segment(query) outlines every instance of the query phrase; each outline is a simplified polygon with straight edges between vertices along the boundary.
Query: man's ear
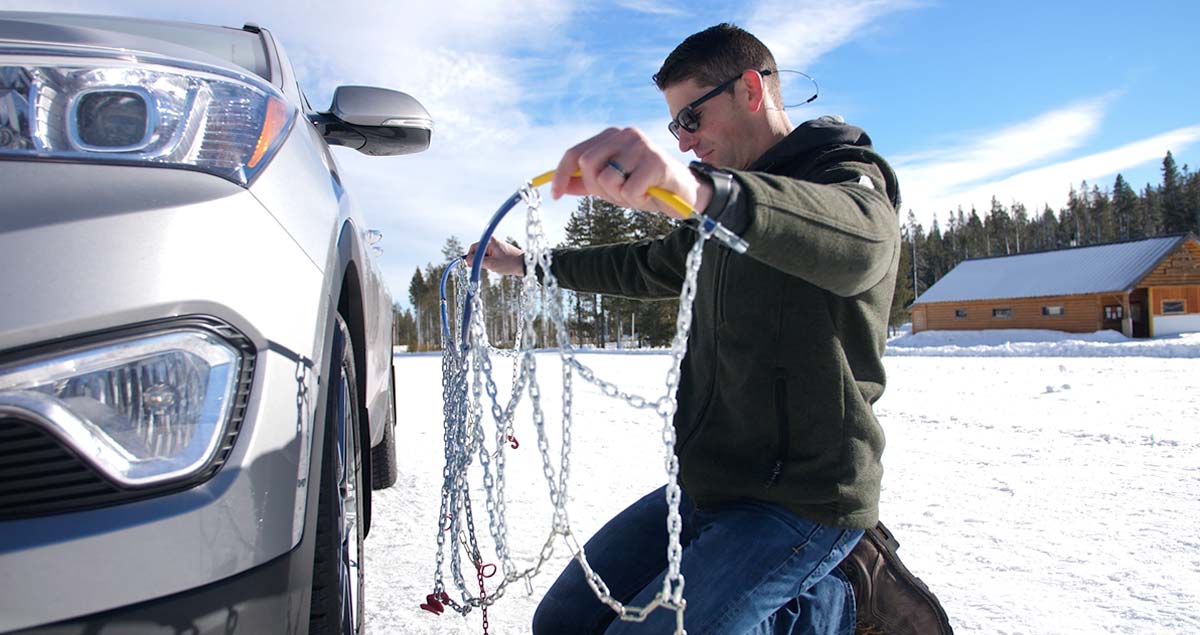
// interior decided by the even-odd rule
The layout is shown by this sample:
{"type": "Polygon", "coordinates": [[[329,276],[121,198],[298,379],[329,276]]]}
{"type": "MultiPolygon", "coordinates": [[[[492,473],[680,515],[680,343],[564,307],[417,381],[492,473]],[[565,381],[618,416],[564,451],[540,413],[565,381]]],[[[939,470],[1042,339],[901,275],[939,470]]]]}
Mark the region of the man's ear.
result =
{"type": "Polygon", "coordinates": [[[764,79],[761,74],[752,69],[746,69],[741,76],[741,82],[746,90],[746,102],[749,112],[757,112],[763,109],[767,106],[765,99],[765,88],[764,79]]]}

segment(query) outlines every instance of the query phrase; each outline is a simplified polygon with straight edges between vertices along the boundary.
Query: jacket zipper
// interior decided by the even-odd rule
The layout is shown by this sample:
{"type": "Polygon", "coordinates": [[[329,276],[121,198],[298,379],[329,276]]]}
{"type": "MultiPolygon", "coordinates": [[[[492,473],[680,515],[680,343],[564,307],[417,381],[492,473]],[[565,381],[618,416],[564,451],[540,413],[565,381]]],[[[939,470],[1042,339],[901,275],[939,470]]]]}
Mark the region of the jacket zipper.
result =
{"type": "Polygon", "coordinates": [[[790,442],[790,428],[788,424],[787,407],[787,394],[786,377],[778,376],[775,382],[774,392],[776,412],[778,450],[776,458],[766,483],[766,487],[770,488],[778,482],[784,466],[787,461],[790,442]]]}
{"type": "Polygon", "coordinates": [[[724,323],[724,295],[725,273],[729,251],[722,249],[717,264],[714,300],[715,304],[713,333],[714,339],[714,357],[713,370],[704,402],[698,412],[696,426],[677,444],[677,454],[681,456],[685,447],[698,433],[707,419],[708,412],[714,395],[716,391],[716,358],[719,354],[719,327],[724,323]]]}

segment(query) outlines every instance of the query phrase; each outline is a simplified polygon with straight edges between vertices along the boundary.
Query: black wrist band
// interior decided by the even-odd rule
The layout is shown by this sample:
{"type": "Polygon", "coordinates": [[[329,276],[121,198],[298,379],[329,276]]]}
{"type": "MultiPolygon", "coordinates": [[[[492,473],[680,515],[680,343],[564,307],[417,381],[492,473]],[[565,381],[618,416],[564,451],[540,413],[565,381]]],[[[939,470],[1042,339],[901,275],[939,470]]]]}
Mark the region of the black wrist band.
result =
{"type": "Polygon", "coordinates": [[[733,187],[733,178],[730,173],[719,169],[709,164],[693,160],[688,167],[698,178],[707,182],[711,185],[713,190],[711,198],[705,208],[697,211],[713,219],[718,220],[727,207],[733,187]]]}

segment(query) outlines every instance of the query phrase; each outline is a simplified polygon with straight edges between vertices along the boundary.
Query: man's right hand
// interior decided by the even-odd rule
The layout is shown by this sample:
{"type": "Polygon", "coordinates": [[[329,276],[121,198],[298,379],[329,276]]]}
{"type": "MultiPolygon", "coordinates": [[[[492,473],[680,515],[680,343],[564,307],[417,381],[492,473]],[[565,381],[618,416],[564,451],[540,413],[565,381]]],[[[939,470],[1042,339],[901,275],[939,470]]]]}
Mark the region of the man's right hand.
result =
{"type": "MultiPolygon", "coordinates": [[[[525,271],[524,258],[524,251],[518,247],[491,237],[484,253],[484,257],[481,264],[484,269],[503,275],[524,275],[525,271]]],[[[469,248],[466,257],[468,263],[472,262],[480,243],[474,243],[469,248]]]]}

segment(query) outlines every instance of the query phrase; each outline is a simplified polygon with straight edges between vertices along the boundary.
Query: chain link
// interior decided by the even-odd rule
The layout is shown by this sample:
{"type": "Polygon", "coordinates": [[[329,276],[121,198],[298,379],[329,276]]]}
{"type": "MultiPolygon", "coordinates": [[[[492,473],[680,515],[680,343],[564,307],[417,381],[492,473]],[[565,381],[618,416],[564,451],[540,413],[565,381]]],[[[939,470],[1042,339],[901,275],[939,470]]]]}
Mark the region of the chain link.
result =
{"type": "Polygon", "coordinates": [[[556,539],[561,538],[582,567],[588,584],[599,600],[614,610],[621,620],[642,622],[658,607],[676,611],[676,635],[684,635],[684,578],[681,572],[679,461],[675,454],[676,437],[673,422],[682,361],[685,353],[703,248],[713,233],[712,226],[701,225],[698,236],[688,254],[664,395],[654,399],[628,392],[604,379],[577,358],[570,343],[563,307],[563,293],[551,271],[552,257],[542,224],[540,195],[528,182],[519,192],[527,207],[525,269],[517,304],[517,331],[512,351],[493,348],[487,340],[484,302],[477,285],[469,282],[461,260],[455,260],[453,307],[442,307],[453,324],[448,333],[461,333],[465,298],[471,298],[471,319],[468,330],[469,345],[449,339],[443,343],[442,373],[445,461],[439,511],[434,593],[446,600],[444,604],[464,616],[474,608],[482,608],[485,634],[488,628],[486,608],[502,598],[508,585],[521,579],[532,594],[532,580],[553,556],[556,539]],[[662,437],[667,484],[667,571],[661,591],[644,607],[627,606],[614,598],[608,586],[591,567],[570,526],[567,508],[573,408],[573,380],[576,375],[608,396],[622,400],[634,409],[653,409],[662,420],[662,437]],[[513,562],[508,543],[505,486],[507,440],[514,435],[513,422],[517,405],[528,394],[537,446],[553,512],[549,534],[534,563],[522,569],[513,562]],[[540,317],[544,330],[551,330],[562,365],[561,440],[557,470],[553,460],[537,373],[535,325],[540,317]],[[484,561],[478,542],[467,476],[474,457],[478,458],[489,532],[503,577],[489,594],[484,582],[484,561]],[[504,405],[493,376],[492,355],[512,358],[514,376],[504,405]],[[446,536],[456,536],[461,548],[451,547],[449,570],[462,601],[445,596],[446,536]],[[476,570],[478,596],[467,588],[460,553],[465,553],[476,570]],[[486,408],[495,427],[489,445],[483,421],[486,408]],[[536,274],[540,268],[543,280],[539,283],[536,274]]]}

